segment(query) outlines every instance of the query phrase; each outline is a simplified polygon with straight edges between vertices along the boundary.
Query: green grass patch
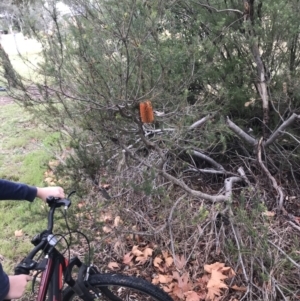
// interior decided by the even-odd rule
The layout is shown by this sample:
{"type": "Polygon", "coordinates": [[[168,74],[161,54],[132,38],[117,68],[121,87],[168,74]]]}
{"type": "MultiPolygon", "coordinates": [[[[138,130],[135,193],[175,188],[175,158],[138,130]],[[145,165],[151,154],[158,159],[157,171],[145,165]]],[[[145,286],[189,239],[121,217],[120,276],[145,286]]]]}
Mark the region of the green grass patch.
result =
{"type": "MultiPolygon", "coordinates": [[[[48,167],[47,164],[53,157],[53,152],[56,148],[56,143],[61,135],[56,132],[51,132],[43,126],[34,121],[34,117],[16,104],[7,104],[0,107],[0,178],[21,182],[31,185],[38,186],[46,186],[43,182],[44,174],[48,167]]],[[[0,239],[0,254],[4,256],[4,260],[3,264],[7,271],[12,272],[12,269],[15,265],[32,247],[30,240],[32,236],[39,232],[47,226],[47,208],[40,200],[36,199],[32,204],[26,201],[0,201],[0,224],[1,228],[0,239]],[[21,237],[15,237],[15,230],[23,230],[24,235],[21,237]]]]}

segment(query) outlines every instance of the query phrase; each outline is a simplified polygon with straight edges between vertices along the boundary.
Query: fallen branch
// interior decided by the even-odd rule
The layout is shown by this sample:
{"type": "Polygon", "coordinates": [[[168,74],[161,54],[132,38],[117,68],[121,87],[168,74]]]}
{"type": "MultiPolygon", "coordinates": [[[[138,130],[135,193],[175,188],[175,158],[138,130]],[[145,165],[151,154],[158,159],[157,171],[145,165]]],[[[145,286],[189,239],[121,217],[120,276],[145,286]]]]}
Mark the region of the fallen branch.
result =
{"type": "Polygon", "coordinates": [[[282,123],[279,127],[269,138],[264,144],[265,147],[269,146],[271,144],[277,139],[279,135],[282,135],[285,129],[293,123],[296,119],[300,119],[300,115],[293,113],[287,120],[282,123]]]}
{"type": "Polygon", "coordinates": [[[230,199],[232,195],[232,187],[233,183],[236,183],[242,181],[242,178],[238,177],[231,177],[226,179],[225,180],[225,184],[224,182],[225,190],[225,195],[227,198],[227,200],[231,200],[230,199]]]}
{"type": "Polygon", "coordinates": [[[224,167],[220,164],[218,163],[210,157],[198,151],[194,150],[193,150],[189,153],[191,154],[206,161],[216,168],[218,170],[225,171],[224,167]]]}
{"type": "Polygon", "coordinates": [[[258,143],[256,139],[252,137],[245,132],[243,130],[230,120],[228,116],[226,122],[229,128],[241,138],[245,141],[251,145],[255,146],[258,143]]]}
{"type": "Polygon", "coordinates": [[[273,241],[268,240],[268,242],[276,248],[277,248],[277,250],[281,252],[287,259],[297,267],[300,268],[300,265],[296,262],[288,255],[279,247],[272,242],[273,241]]]}
{"type": "Polygon", "coordinates": [[[195,1],[193,1],[197,4],[201,6],[206,7],[206,8],[211,9],[218,13],[225,12],[233,12],[238,13],[242,15],[243,15],[243,12],[237,9],[225,9],[219,10],[216,8],[206,4],[200,3],[195,1]]]}
{"type": "Polygon", "coordinates": [[[277,183],[275,179],[271,174],[267,168],[262,161],[261,154],[261,147],[263,138],[262,137],[259,141],[258,146],[258,161],[261,167],[271,181],[275,190],[276,190],[279,196],[278,205],[279,209],[282,210],[283,206],[284,195],[282,190],[280,186],[277,183]]]}
{"type": "Polygon", "coordinates": [[[188,129],[189,130],[191,130],[197,127],[200,127],[201,126],[210,119],[213,115],[214,114],[208,114],[208,115],[197,121],[191,125],[188,129]]]}

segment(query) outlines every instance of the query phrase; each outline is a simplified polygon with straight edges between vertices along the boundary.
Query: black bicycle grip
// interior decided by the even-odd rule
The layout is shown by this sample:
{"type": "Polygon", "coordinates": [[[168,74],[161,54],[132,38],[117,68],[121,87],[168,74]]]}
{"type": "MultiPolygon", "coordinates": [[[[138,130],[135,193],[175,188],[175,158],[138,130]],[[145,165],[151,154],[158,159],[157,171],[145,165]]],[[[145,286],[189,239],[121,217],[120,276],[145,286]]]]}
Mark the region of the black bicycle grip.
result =
{"type": "Polygon", "coordinates": [[[18,266],[14,269],[15,275],[19,275],[24,274],[29,275],[30,271],[26,268],[25,268],[18,266]]]}

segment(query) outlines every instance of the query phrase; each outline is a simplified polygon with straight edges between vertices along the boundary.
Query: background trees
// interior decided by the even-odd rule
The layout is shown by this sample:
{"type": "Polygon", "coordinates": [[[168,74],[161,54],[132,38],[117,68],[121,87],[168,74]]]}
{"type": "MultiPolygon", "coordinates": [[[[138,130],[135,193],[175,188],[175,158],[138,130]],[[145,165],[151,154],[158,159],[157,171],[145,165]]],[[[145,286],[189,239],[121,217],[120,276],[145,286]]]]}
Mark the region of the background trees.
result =
{"type": "Polygon", "coordinates": [[[289,241],[292,232],[299,228],[297,224],[298,206],[288,200],[299,197],[299,157],[298,116],[299,104],[299,40],[298,1],[226,1],[215,4],[198,1],[154,1],[130,0],[121,1],[78,0],[69,2],[70,12],[64,14],[52,2],[44,3],[42,20],[51,19],[51,30],[46,34],[33,24],[27,27],[43,46],[43,60],[36,71],[40,74],[26,84],[30,89],[23,89],[25,95],[15,94],[15,98],[31,110],[35,111],[52,126],[59,128],[70,135],[75,154],[64,163],[76,166],[71,172],[72,181],[87,185],[83,179],[92,179],[92,183],[99,185],[109,181],[113,187],[112,192],[122,203],[122,213],[128,223],[135,223],[139,231],[152,236],[159,231],[161,240],[174,252],[192,253],[199,249],[201,242],[207,246],[205,258],[221,258],[244,271],[237,277],[241,284],[248,285],[246,297],[252,298],[250,291],[263,298],[282,298],[297,292],[286,285],[297,273],[294,264],[286,268],[286,258],[297,258],[298,241],[289,241]],[[139,116],[139,103],[149,99],[154,109],[155,123],[143,125],[139,116]],[[206,236],[197,236],[197,225],[203,227],[208,224],[212,225],[206,236]],[[261,287],[267,280],[274,289],[269,292],[256,290],[257,282],[261,287]],[[271,222],[265,218],[267,212],[277,213],[277,218],[271,222]],[[281,234],[279,243],[275,238],[283,224],[289,229],[281,234]],[[268,222],[277,230],[276,234],[267,228],[268,222]],[[190,236],[198,239],[184,245],[190,236]],[[32,85],[40,92],[32,93],[32,85]],[[182,200],[183,191],[188,194],[182,200]],[[172,217],[166,224],[166,216],[172,217]]]}

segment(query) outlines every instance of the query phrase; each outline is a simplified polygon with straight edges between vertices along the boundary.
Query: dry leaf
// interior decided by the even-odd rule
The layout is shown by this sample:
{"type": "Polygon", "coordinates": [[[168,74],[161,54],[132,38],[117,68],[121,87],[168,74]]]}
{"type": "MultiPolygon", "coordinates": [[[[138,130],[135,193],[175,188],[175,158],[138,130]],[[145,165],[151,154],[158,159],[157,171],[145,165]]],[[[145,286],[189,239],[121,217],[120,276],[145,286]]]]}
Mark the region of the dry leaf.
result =
{"type": "Polygon", "coordinates": [[[108,226],[104,226],[102,229],[104,233],[110,233],[112,230],[112,228],[108,226]]]}
{"type": "Polygon", "coordinates": [[[121,268],[120,267],[118,263],[116,262],[109,262],[108,264],[108,268],[112,270],[117,269],[121,268]]]}
{"type": "Polygon", "coordinates": [[[255,103],[255,99],[253,98],[251,98],[250,101],[246,102],[244,105],[245,107],[249,107],[248,106],[255,103]]]}
{"type": "Polygon", "coordinates": [[[177,256],[179,255],[175,255],[175,259],[174,262],[177,268],[180,269],[184,268],[185,264],[186,264],[186,260],[184,256],[185,255],[177,256]]]}
{"type": "Polygon", "coordinates": [[[147,247],[147,248],[144,249],[143,254],[145,257],[151,257],[153,253],[153,249],[147,247]]]}
{"type": "Polygon", "coordinates": [[[276,216],[275,215],[275,212],[270,211],[266,211],[262,213],[263,216],[272,217],[276,216]]]}
{"type": "Polygon", "coordinates": [[[216,262],[216,263],[209,265],[204,265],[204,270],[209,273],[212,273],[212,270],[217,270],[222,269],[225,265],[224,263],[216,262]]]}
{"type": "Polygon", "coordinates": [[[230,278],[236,275],[235,271],[230,267],[223,267],[220,271],[224,274],[228,276],[228,278],[230,278]]]}
{"type": "Polygon", "coordinates": [[[169,275],[165,275],[159,274],[157,278],[158,278],[159,283],[166,284],[172,282],[173,278],[173,277],[169,275]]]}
{"type": "Polygon", "coordinates": [[[23,235],[23,230],[22,229],[20,230],[16,230],[15,233],[15,237],[22,237],[23,235]]]}
{"type": "Polygon", "coordinates": [[[114,227],[118,227],[120,223],[121,225],[122,221],[120,217],[121,216],[116,216],[114,220],[114,227]]]}
{"type": "Polygon", "coordinates": [[[247,291],[247,287],[241,286],[243,287],[236,286],[238,285],[235,285],[231,286],[231,288],[237,291],[247,292],[245,291],[247,291]]]}
{"type": "MultiPolygon", "coordinates": [[[[192,291],[189,291],[185,293],[184,294],[186,298],[186,301],[198,301],[203,300],[203,297],[198,295],[196,292],[192,291]]],[[[205,299],[205,296],[204,297],[205,299]]]]}
{"type": "Polygon", "coordinates": [[[129,265],[132,260],[132,258],[135,256],[131,255],[131,252],[128,252],[130,253],[125,254],[123,258],[123,263],[127,265],[129,265]]]}
{"type": "Polygon", "coordinates": [[[138,263],[138,265],[141,265],[147,262],[148,258],[143,256],[144,255],[140,256],[137,256],[135,259],[135,261],[139,262],[138,263]]]}
{"type": "Polygon", "coordinates": [[[107,190],[110,188],[110,184],[102,184],[100,187],[107,190]]]}
{"type": "Polygon", "coordinates": [[[109,212],[105,212],[107,213],[102,212],[99,219],[101,222],[108,222],[112,221],[112,214],[109,212]]]}
{"type": "Polygon", "coordinates": [[[154,258],[153,263],[155,267],[159,268],[161,266],[159,266],[162,261],[162,259],[161,258],[157,256],[157,257],[154,258]]]}
{"type": "Polygon", "coordinates": [[[173,278],[177,280],[177,282],[179,283],[175,284],[173,292],[176,296],[182,299],[183,299],[184,295],[184,293],[191,290],[192,288],[192,286],[189,280],[189,276],[188,273],[184,273],[181,277],[178,272],[174,272],[173,270],[173,278]]]}
{"type": "Polygon", "coordinates": [[[175,286],[175,283],[170,283],[169,285],[165,285],[163,286],[163,290],[168,293],[173,293],[173,290],[175,286]]]}
{"type": "Polygon", "coordinates": [[[79,202],[77,205],[77,206],[79,209],[83,207],[84,206],[85,206],[84,202],[79,202]]]}
{"type": "Polygon", "coordinates": [[[208,288],[207,297],[206,296],[207,300],[215,300],[216,295],[217,296],[220,296],[221,293],[220,288],[216,287],[213,287],[209,289],[208,288]]]}
{"type": "Polygon", "coordinates": [[[221,295],[221,288],[228,288],[228,287],[223,281],[223,280],[228,278],[227,276],[222,274],[220,271],[216,270],[212,270],[211,275],[211,277],[208,283],[207,282],[207,287],[208,291],[207,296],[210,300],[214,300],[215,297],[221,295]]]}
{"type": "Polygon", "coordinates": [[[134,256],[143,256],[143,252],[139,250],[138,251],[138,246],[133,246],[132,249],[132,251],[131,251],[134,256]]]}
{"type": "Polygon", "coordinates": [[[167,257],[169,258],[165,259],[166,266],[169,267],[173,264],[173,258],[171,257],[167,257]]]}

